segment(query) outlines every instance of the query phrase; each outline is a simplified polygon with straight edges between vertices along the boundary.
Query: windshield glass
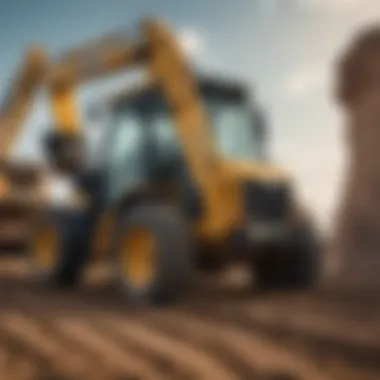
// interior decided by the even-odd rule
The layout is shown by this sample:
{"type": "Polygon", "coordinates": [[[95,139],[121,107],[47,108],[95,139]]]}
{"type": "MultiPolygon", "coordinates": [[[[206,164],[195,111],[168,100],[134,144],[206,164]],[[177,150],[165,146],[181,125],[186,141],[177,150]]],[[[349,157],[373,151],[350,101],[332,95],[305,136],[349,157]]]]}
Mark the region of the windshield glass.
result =
{"type": "Polygon", "coordinates": [[[143,159],[144,159],[143,142],[144,138],[142,124],[140,118],[134,113],[129,110],[123,111],[114,116],[112,128],[112,132],[108,146],[106,166],[108,177],[108,194],[110,198],[116,197],[127,187],[135,187],[144,180],[143,159]]]}
{"type": "Polygon", "coordinates": [[[118,197],[122,192],[140,185],[146,181],[171,175],[177,168],[181,158],[180,147],[176,135],[173,119],[168,112],[157,112],[151,113],[141,112],[129,107],[119,109],[114,116],[110,129],[110,140],[107,146],[108,150],[106,164],[106,169],[108,173],[108,196],[113,199],[118,197]]]}
{"type": "Polygon", "coordinates": [[[260,118],[243,103],[222,100],[205,99],[206,109],[211,120],[215,138],[223,155],[233,159],[242,159],[246,160],[253,159],[264,159],[264,152],[263,141],[257,133],[259,127],[260,118]]]}

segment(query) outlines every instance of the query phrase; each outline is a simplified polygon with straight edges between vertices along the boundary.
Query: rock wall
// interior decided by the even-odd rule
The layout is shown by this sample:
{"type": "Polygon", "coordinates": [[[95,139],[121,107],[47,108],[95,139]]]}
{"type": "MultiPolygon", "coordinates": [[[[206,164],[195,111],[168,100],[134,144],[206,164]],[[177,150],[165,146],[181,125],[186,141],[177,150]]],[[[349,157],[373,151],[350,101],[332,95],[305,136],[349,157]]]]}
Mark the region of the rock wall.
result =
{"type": "Polygon", "coordinates": [[[335,241],[335,246],[342,260],[340,274],[342,279],[346,279],[352,283],[359,283],[365,285],[380,285],[380,25],[360,33],[353,41],[339,63],[338,74],[337,99],[341,104],[346,116],[346,142],[348,150],[348,168],[345,188],[341,203],[335,241]]]}

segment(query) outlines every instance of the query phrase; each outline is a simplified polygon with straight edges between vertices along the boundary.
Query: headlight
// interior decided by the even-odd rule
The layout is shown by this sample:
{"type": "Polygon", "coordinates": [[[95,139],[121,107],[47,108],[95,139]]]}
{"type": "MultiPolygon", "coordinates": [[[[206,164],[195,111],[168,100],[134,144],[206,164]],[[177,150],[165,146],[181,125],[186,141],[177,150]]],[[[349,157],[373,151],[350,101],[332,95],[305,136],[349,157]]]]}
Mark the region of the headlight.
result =
{"type": "Polygon", "coordinates": [[[87,203],[87,199],[81,194],[79,192],[72,181],[69,178],[62,176],[55,175],[45,178],[43,186],[43,197],[44,201],[53,206],[59,207],[70,208],[80,208],[85,207],[87,203]]]}

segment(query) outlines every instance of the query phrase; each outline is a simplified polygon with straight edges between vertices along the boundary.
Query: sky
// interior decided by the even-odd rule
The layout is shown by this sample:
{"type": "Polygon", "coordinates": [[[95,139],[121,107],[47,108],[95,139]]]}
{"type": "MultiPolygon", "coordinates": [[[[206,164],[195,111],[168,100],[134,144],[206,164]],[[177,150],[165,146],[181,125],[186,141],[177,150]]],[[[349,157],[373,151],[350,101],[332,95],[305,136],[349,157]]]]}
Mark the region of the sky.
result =
{"type": "MultiPolygon", "coordinates": [[[[344,178],[344,165],[347,153],[344,144],[344,131],[341,112],[333,96],[335,68],[336,60],[354,35],[364,27],[380,21],[380,0],[192,0],[64,0],[3,0],[0,5],[0,23],[2,30],[0,41],[3,51],[0,67],[0,96],[2,96],[23,53],[30,44],[42,44],[51,56],[79,42],[119,28],[133,29],[142,17],[159,17],[168,22],[177,33],[195,63],[200,67],[244,80],[250,87],[266,112],[271,134],[271,152],[274,159],[289,170],[296,182],[298,191],[305,203],[309,204],[323,227],[330,226],[334,218],[337,200],[341,192],[340,184],[344,178]]],[[[15,147],[15,156],[26,158],[34,157],[40,136],[49,124],[49,112],[42,94],[38,99],[25,128],[15,147]]],[[[101,87],[94,85],[86,86],[78,95],[80,104],[86,105],[106,88],[111,89],[123,82],[119,76],[101,87]]]]}

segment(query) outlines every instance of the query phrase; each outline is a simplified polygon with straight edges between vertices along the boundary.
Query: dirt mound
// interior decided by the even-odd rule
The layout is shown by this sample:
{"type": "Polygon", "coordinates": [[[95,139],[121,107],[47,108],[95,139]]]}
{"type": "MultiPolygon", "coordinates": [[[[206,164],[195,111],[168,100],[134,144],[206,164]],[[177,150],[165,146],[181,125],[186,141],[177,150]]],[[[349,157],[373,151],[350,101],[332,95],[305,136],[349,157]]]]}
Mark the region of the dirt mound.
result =
{"type": "Polygon", "coordinates": [[[151,379],[208,380],[286,380],[349,379],[374,380],[380,377],[380,304],[372,294],[355,294],[322,289],[310,294],[278,294],[256,295],[244,288],[230,289],[224,278],[199,278],[198,288],[179,304],[167,309],[134,310],[130,308],[107,283],[105,275],[101,282],[92,276],[84,289],[74,292],[59,292],[46,289],[30,282],[23,260],[9,259],[0,263],[0,379],[60,379],[112,379],[147,380],[151,379]]]}

